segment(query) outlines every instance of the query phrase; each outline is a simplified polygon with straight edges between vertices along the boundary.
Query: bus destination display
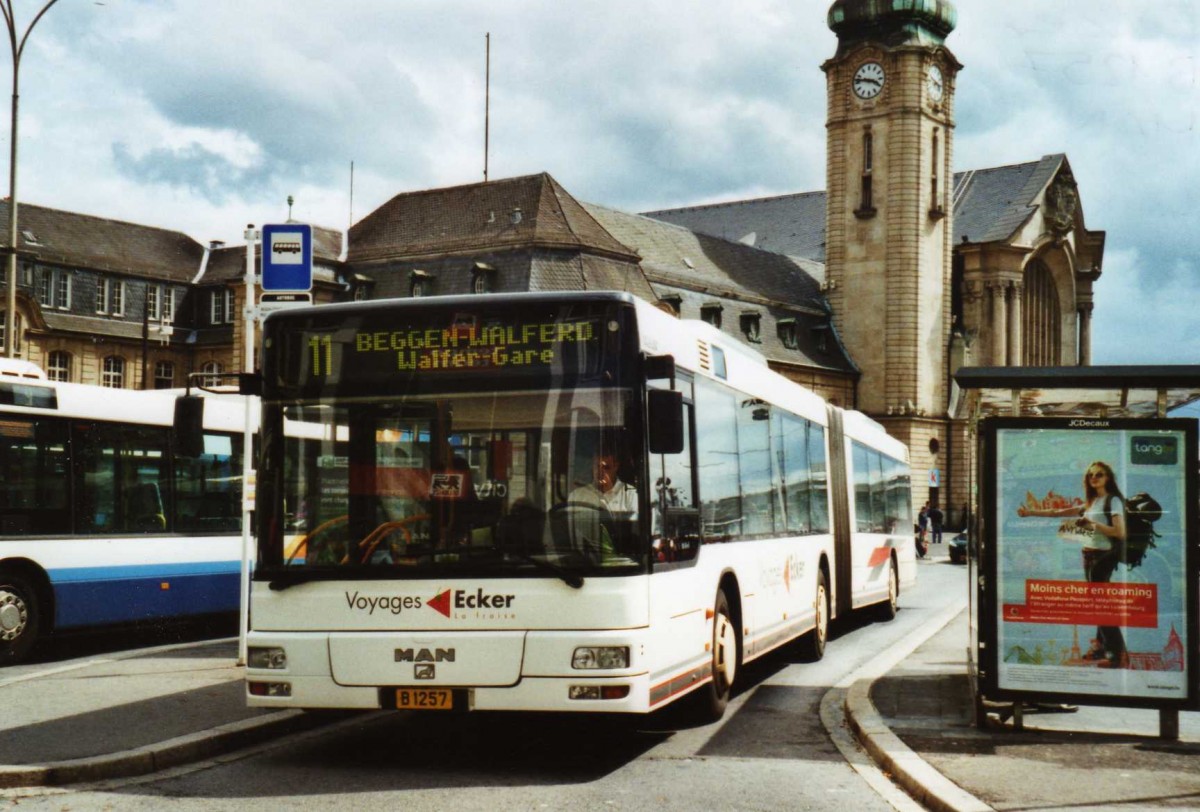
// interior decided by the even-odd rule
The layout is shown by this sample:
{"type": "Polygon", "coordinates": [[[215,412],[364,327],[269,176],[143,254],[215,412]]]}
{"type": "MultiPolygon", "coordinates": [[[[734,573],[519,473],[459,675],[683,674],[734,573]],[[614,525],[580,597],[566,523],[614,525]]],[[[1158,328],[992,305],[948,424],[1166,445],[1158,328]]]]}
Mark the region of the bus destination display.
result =
{"type": "Polygon", "coordinates": [[[595,376],[601,370],[610,349],[620,345],[620,312],[577,307],[531,313],[442,311],[405,313],[405,319],[383,318],[372,312],[326,327],[320,318],[308,318],[288,329],[276,321],[278,332],[270,340],[280,340],[287,349],[282,356],[281,381],[292,381],[302,386],[380,383],[389,379],[406,380],[419,375],[475,377],[482,374],[512,376],[522,379],[566,376],[577,379],[595,376]]]}

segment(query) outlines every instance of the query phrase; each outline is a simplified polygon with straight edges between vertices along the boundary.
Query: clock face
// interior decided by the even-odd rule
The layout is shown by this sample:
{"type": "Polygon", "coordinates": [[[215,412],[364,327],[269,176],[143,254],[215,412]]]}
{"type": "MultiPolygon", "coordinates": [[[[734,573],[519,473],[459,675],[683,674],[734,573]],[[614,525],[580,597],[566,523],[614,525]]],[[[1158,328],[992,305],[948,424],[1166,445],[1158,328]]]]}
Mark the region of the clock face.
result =
{"type": "Polygon", "coordinates": [[[927,90],[930,99],[936,102],[942,100],[944,89],[944,84],[943,75],[940,68],[936,65],[932,65],[929,69],[926,80],[927,90]]]}
{"type": "Polygon", "coordinates": [[[879,95],[884,85],[885,75],[883,67],[877,62],[866,62],[860,66],[854,74],[852,86],[855,93],[859,98],[870,99],[879,95]]]}

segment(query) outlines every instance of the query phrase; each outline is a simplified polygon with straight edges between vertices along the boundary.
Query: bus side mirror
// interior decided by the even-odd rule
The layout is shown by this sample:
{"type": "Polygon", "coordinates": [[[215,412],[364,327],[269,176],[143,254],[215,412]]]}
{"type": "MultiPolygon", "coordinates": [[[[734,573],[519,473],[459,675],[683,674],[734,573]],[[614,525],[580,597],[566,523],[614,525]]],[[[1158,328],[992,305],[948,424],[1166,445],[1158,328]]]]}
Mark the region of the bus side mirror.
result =
{"type": "Polygon", "coordinates": [[[683,394],[677,391],[650,389],[648,395],[649,450],[651,454],[676,454],[682,452],[685,446],[683,407],[683,394]]]}
{"type": "Polygon", "coordinates": [[[204,398],[199,395],[179,395],[175,402],[174,423],[175,449],[180,456],[191,457],[200,457],[204,451],[203,418],[204,398]]]}

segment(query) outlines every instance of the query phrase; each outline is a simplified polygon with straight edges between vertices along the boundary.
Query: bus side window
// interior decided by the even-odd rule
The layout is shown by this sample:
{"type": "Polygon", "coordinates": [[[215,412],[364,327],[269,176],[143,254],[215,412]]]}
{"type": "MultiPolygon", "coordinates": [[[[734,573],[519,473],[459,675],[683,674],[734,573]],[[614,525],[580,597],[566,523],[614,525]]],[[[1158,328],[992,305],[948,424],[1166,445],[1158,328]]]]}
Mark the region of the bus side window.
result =
{"type": "Polygon", "coordinates": [[[654,564],[666,564],[696,559],[700,544],[700,515],[695,502],[691,440],[692,406],[684,404],[682,411],[683,423],[683,448],[677,453],[650,456],[652,524],[651,529],[654,564]]]}
{"type": "Polygon", "coordinates": [[[55,418],[16,419],[10,416],[0,428],[0,492],[0,537],[69,533],[71,516],[70,491],[67,486],[68,462],[66,422],[55,418]]]}
{"type": "Polygon", "coordinates": [[[212,433],[203,434],[202,454],[192,457],[177,455],[174,462],[176,495],[174,525],[175,531],[185,533],[228,533],[240,530],[242,485],[242,448],[244,441],[243,436],[212,433]]]}

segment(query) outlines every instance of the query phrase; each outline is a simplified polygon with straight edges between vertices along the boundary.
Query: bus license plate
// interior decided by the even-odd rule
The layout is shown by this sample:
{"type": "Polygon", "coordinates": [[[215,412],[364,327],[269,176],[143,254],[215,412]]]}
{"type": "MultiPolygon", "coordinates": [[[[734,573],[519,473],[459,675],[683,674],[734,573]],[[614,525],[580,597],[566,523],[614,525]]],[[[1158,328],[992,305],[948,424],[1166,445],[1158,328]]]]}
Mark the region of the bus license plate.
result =
{"type": "Polygon", "coordinates": [[[435,710],[451,710],[453,705],[451,689],[396,689],[396,709],[435,710]]]}

